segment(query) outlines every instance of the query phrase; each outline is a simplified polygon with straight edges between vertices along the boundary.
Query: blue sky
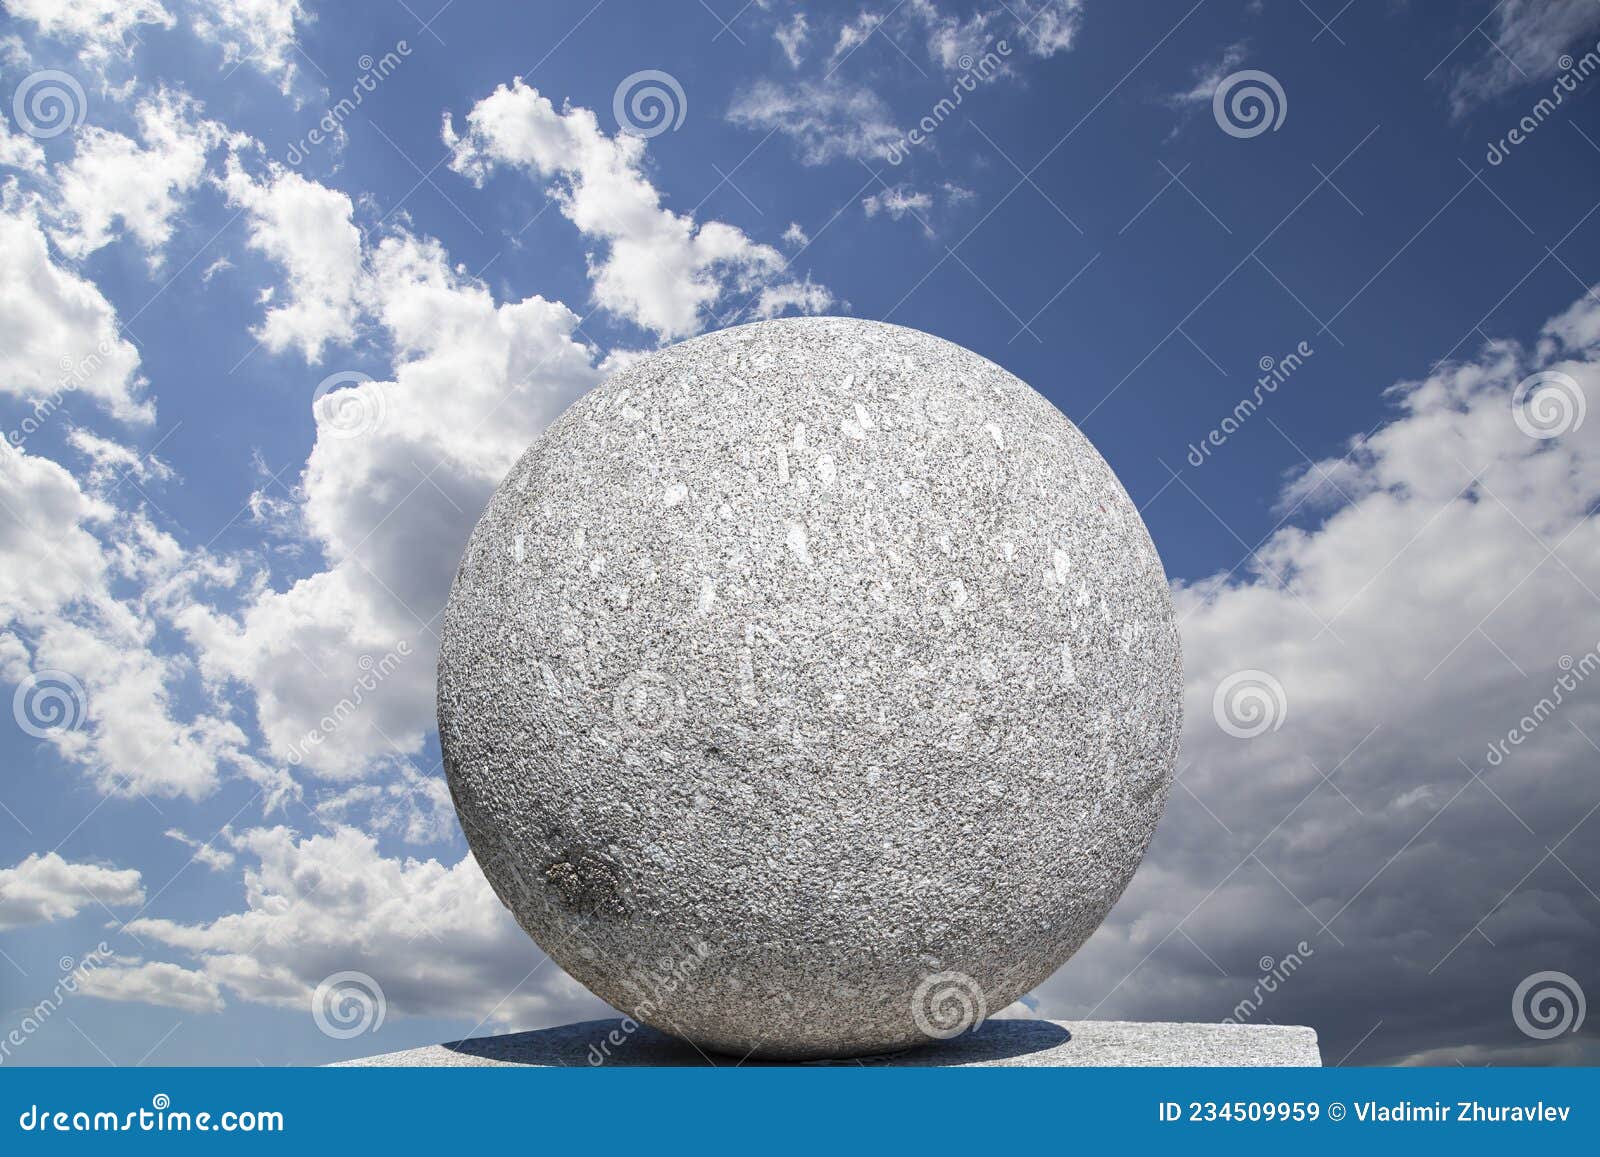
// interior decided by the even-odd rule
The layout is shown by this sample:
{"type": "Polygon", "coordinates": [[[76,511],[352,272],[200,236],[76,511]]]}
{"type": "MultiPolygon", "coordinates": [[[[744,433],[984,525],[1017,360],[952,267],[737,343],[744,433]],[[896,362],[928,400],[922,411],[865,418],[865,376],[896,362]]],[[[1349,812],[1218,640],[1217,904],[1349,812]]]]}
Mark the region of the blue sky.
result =
{"type": "Polygon", "coordinates": [[[1180,782],[1142,874],[1094,941],[1029,1000],[1036,1015],[1221,1020],[1291,951],[1307,964],[1249,1018],[1315,1025],[1328,1060],[1562,1063],[1595,1059],[1593,1027],[1546,1041],[1520,1031],[1509,1004],[1525,976],[1555,970],[1598,992],[1595,819],[1600,697],[1582,680],[1600,637],[1596,388],[1600,255],[1599,4],[1122,4],[1066,0],[497,4],[4,0],[0,201],[0,425],[11,432],[0,472],[0,671],[17,726],[0,727],[0,1030],[22,1020],[102,940],[106,961],[11,1053],[19,1064],[315,1062],[602,1012],[514,927],[468,856],[445,791],[431,719],[435,620],[470,524],[516,453],[611,364],[706,329],[796,310],[886,319],[963,343],[1032,383],[1087,432],[1143,510],[1178,596],[1189,686],[1180,782]],[[365,973],[384,994],[383,1026],[349,1038],[325,1034],[312,1014],[319,983],[340,972],[365,973]],[[1269,727],[1232,725],[1218,691],[1238,672],[1268,691],[1269,727]],[[671,125],[618,124],[641,84],[665,94],[671,125]],[[1271,127],[1213,105],[1219,89],[1266,93],[1271,127]]]}

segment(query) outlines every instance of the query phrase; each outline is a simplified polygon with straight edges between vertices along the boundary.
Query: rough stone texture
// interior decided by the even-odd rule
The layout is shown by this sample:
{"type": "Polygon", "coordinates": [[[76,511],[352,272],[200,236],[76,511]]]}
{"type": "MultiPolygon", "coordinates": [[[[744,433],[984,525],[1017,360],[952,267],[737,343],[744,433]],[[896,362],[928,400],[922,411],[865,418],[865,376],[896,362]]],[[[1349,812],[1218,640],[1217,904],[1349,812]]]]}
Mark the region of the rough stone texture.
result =
{"type": "Polygon", "coordinates": [[[711,1052],[801,1059],[887,1052],[965,1027],[1044,981],[1093,933],[1136,869],[1165,804],[1181,718],[1180,649],[1162,567],[1136,509],[1100,455],[1062,414],[1016,377],[961,347],[898,326],[844,319],[788,319],[724,330],[643,357],[578,401],[521,457],[472,533],[445,616],[439,671],[440,730],[449,782],[471,847],[500,898],[558,964],[614,1007],[711,1052]]]}
{"type": "MultiPolygon", "coordinates": [[[[1059,1022],[1043,1020],[991,1020],[970,1034],[888,1056],[858,1058],[861,1064],[894,1066],[1067,1067],[1102,1066],[1321,1066],[1315,1030],[1293,1026],[1110,1022],[1059,1022]]],[[[516,1065],[551,1066],[690,1066],[739,1064],[739,1058],[697,1052],[693,1046],[645,1027],[628,1032],[628,1022],[610,1018],[537,1031],[471,1039],[344,1062],[340,1067],[486,1067],[516,1065]]],[[[849,1065],[856,1061],[811,1062],[849,1065]]]]}

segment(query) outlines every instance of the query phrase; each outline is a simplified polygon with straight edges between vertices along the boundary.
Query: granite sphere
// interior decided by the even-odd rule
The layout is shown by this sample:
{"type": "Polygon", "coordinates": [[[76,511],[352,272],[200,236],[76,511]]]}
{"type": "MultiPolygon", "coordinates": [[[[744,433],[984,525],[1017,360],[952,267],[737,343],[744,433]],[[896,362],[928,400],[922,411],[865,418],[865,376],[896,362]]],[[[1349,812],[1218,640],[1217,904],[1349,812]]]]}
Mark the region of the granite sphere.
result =
{"type": "Polygon", "coordinates": [[[1023,381],[968,350],[911,329],[839,317],[766,321],[709,334],[635,359],[577,402],[528,449],[491,500],[466,549],[444,617],[437,702],[446,773],[466,836],[492,887],[532,938],[565,970],[618,1010],[712,1052],[771,1058],[839,1057],[899,1050],[967,1029],[1047,979],[1098,927],[1136,870],[1163,810],[1181,723],[1181,656],[1164,570],[1136,508],[1103,459],[1070,421],[1023,381]]]}

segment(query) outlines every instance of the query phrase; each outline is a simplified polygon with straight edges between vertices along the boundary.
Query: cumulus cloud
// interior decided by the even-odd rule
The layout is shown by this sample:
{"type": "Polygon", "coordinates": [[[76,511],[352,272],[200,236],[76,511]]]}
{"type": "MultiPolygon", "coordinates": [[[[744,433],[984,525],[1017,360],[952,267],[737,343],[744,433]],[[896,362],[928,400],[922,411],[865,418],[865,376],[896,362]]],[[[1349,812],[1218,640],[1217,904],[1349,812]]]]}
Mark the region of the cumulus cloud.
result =
{"type": "Polygon", "coordinates": [[[776,248],[755,242],[737,228],[717,220],[699,222],[661,206],[661,195],[643,173],[645,139],[624,133],[608,137],[590,110],[568,106],[557,110],[550,100],[518,80],[478,102],[468,114],[465,136],[447,118],[443,138],[453,151],[452,168],[480,182],[499,165],[520,168],[552,186],[559,209],[584,235],[606,243],[605,256],[590,259],[595,302],[668,340],[699,331],[711,307],[729,292],[752,293],[778,280],[787,267],[776,248]]]}
{"type": "Polygon", "coordinates": [[[282,299],[275,290],[266,297],[268,309],[254,336],[272,353],[296,347],[308,363],[318,363],[326,345],[350,342],[360,312],[359,297],[363,267],[361,235],[353,223],[354,206],[349,196],[273,163],[262,176],[251,175],[238,154],[230,156],[222,182],[230,203],[245,210],[249,224],[249,246],[283,268],[282,299]]]}
{"type": "Polygon", "coordinates": [[[176,618],[198,651],[201,671],[216,684],[240,683],[254,690],[258,725],[274,757],[343,780],[419,751],[432,723],[434,628],[472,522],[517,456],[568,402],[601,379],[595,351],[575,336],[579,319],[565,306],[538,296],[497,304],[486,286],[453,267],[438,243],[399,232],[381,241],[361,259],[364,303],[395,351],[392,381],[358,380],[324,397],[316,408],[317,437],[300,484],[299,524],[326,558],[327,566],[280,591],[263,585],[233,614],[193,604],[176,618]]]}
{"type": "Polygon", "coordinates": [[[83,393],[102,405],[115,417],[126,422],[147,423],[154,420],[154,404],[145,397],[146,383],[138,371],[139,357],[133,345],[122,337],[113,307],[90,281],[55,261],[33,205],[14,200],[0,208],[0,262],[9,274],[0,284],[0,389],[35,403],[41,417],[55,411],[69,394],[83,393]]]}
{"type": "Polygon", "coordinates": [[[208,0],[195,5],[192,12],[192,26],[197,35],[221,47],[225,63],[236,67],[245,63],[277,83],[285,94],[291,91],[298,71],[296,60],[298,28],[312,19],[302,0],[208,0]]]}
{"type": "Polygon", "coordinates": [[[103,792],[200,797],[213,790],[225,765],[259,777],[263,771],[249,755],[247,737],[222,708],[185,713],[175,689],[190,668],[187,658],[160,648],[157,623],[185,603],[194,584],[209,579],[228,581],[231,576],[203,553],[190,555],[139,511],[119,511],[102,497],[87,491],[59,464],[0,442],[0,678],[17,685],[15,708],[35,736],[66,760],[82,767],[103,792]],[[124,585],[138,593],[123,596],[124,585]]]}
{"type": "Polygon", "coordinates": [[[135,109],[140,141],[90,124],[74,133],[75,153],[55,174],[57,186],[51,237],[68,257],[79,259],[116,239],[116,222],[150,251],[152,264],[158,264],[184,197],[202,180],[207,154],[222,139],[222,126],[198,115],[198,106],[186,95],[163,89],[138,103],[135,109]]]}
{"type": "Polygon", "coordinates": [[[496,1026],[554,1022],[604,1014],[605,1006],[550,964],[498,901],[470,856],[448,867],[435,860],[384,858],[371,836],[341,825],[322,835],[302,836],[285,827],[253,829],[236,838],[237,849],[255,861],[246,874],[246,908],[208,923],[189,924],[144,916],[129,923],[128,932],[191,953],[204,977],[239,999],[284,1007],[309,1015],[313,993],[324,979],[344,970],[366,973],[381,987],[388,1014],[467,1017],[496,1026]]]}
{"type": "MultiPolygon", "coordinates": [[[[1338,461],[1308,466],[1303,476],[1336,476],[1335,507],[1279,530],[1236,572],[1177,587],[1188,678],[1179,783],[1146,863],[1105,928],[1040,994],[1051,1015],[1207,1020],[1227,1017],[1320,1025],[1329,1064],[1357,1047],[1353,1063],[1417,1057],[1472,1059],[1475,1048],[1521,1050],[1522,1063],[1544,1063],[1510,1019],[1511,993],[1525,976],[1547,969],[1585,976],[1600,944],[1593,913],[1600,902],[1600,788],[1593,774],[1600,737],[1600,533],[1600,423],[1575,419],[1600,402],[1600,311],[1592,294],[1547,324],[1532,350],[1506,340],[1391,391],[1400,412],[1338,461]],[[1264,975],[1293,953],[1304,962],[1259,1008],[1242,1007],[1264,975]],[[1260,718],[1217,694],[1227,687],[1257,687],[1260,718]],[[1546,376],[1523,398],[1516,387],[1536,371],[1546,376]]],[[[1203,494],[1208,476],[1196,470],[1182,480],[1203,494]]]]}
{"type": "Polygon", "coordinates": [[[41,34],[81,45],[85,60],[99,64],[115,56],[129,55],[141,26],[173,27],[176,17],[158,0],[5,0],[4,7],[14,17],[31,22],[41,34]]]}
{"type": "Polygon", "coordinates": [[[211,1013],[223,1011],[224,1002],[218,985],[204,973],[167,962],[143,962],[137,959],[120,958],[107,965],[78,973],[78,991],[86,995],[112,1001],[141,1003],[170,1008],[189,1013],[211,1013]]]}
{"type": "Polygon", "coordinates": [[[115,869],[94,864],[67,861],[55,852],[30,855],[12,868],[0,869],[0,930],[9,930],[29,925],[71,918],[92,904],[105,908],[142,904],[145,898],[140,873],[132,869],[115,869]]]}
{"type": "Polygon", "coordinates": [[[42,175],[45,170],[45,158],[42,148],[36,140],[24,134],[12,131],[9,118],[0,118],[0,165],[36,175],[42,175]]]}

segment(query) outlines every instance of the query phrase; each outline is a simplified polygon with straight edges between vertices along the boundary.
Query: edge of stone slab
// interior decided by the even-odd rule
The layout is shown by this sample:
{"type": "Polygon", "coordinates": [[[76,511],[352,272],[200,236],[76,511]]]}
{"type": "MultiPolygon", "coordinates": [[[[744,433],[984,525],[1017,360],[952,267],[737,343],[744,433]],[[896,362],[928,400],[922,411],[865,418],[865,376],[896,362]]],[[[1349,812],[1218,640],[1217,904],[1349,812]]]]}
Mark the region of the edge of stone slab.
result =
{"type": "MultiPolygon", "coordinates": [[[[995,1019],[960,1037],[889,1055],[810,1063],[902,1067],[1186,1067],[1321,1067],[1316,1030],[1301,1026],[1022,1019],[995,1019]]],[[[691,1044],[629,1020],[614,1017],[506,1035],[479,1037],[345,1061],[329,1067],[597,1067],[608,1066],[647,1067],[763,1064],[703,1052],[691,1044]]]]}

